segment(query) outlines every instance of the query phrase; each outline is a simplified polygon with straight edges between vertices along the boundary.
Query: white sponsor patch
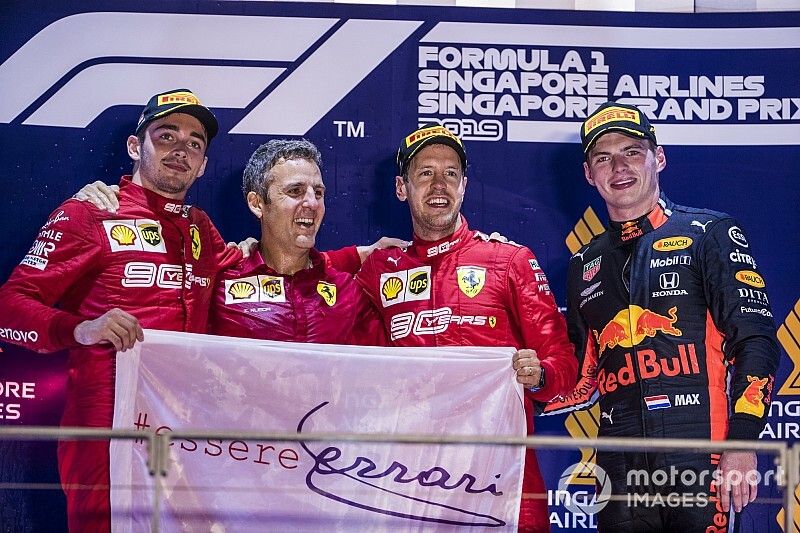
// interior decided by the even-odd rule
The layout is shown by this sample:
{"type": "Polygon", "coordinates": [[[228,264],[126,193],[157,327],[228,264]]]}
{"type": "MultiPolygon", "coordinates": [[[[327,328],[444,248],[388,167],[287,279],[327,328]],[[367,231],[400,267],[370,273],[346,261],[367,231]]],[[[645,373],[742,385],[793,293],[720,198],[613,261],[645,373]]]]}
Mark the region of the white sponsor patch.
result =
{"type": "Polygon", "coordinates": [[[49,260],[35,255],[27,254],[23,259],[20,264],[32,267],[42,271],[44,271],[47,265],[49,260]]]}
{"type": "Polygon", "coordinates": [[[225,305],[248,303],[265,302],[274,303],[283,303],[287,301],[285,291],[284,277],[279,276],[259,275],[229,280],[225,280],[225,305]]]}
{"type": "Polygon", "coordinates": [[[104,229],[112,252],[129,251],[139,251],[161,253],[166,253],[165,243],[162,235],[160,222],[149,219],[128,219],[124,220],[103,220],[104,229]]]}
{"type": "Polygon", "coordinates": [[[243,303],[248,303],[259,302],[260,290],[260,284],[257,276],[249,276],[251,277],[229,280],[225,280],[225,305],[243,303]]]}
{"type": "Polygon", "coordinates": [[[430,299],[431,285],[430,266],[424,266],[402,271],[385,273],[381,274],[379,282],[379,291],[383,307],[388,307],[400,303],[408,301],[413,301],[426,300],[430,299]]]}

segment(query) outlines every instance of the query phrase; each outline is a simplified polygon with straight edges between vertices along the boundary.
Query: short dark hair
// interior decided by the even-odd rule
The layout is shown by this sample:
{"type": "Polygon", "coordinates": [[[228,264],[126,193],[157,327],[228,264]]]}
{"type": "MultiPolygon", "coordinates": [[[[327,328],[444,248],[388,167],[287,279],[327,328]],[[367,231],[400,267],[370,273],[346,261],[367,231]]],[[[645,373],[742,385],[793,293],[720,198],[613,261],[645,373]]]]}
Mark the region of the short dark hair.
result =
{"type": "Polygon", "coordinates": [[[316,146],[306,139],[273,139],[259,146],[251,156],[243,172],[242,190],[245,197],[252,191],[260,195],[269,204],[268,189],[273,178],[271,169],[284,160],[303,159],[314,163],[321,168],[322,164],[321,154],[316,146]]]}

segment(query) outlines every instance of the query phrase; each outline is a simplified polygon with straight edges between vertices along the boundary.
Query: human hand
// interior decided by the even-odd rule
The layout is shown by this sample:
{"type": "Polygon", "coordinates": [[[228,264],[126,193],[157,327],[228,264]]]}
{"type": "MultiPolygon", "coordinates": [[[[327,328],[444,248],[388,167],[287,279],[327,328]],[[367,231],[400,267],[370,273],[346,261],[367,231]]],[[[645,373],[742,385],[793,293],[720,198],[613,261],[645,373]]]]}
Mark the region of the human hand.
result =
{"type": "Polygon", "coordinates": [[[249,237],[244,240],[238,243],[232,242],[228,242],[227,245],[230,248],[234,248],[238,247],[241,251],[243,255],[243,258],[248,258],[252,252],[257,248],[258,242],[254,237],[249,237]]]}
{"type": "Polygon", "coordinates": [[[757,495],[757,481],[760,476],[754,474],[757,470],[757,460],[755,452],[741,451],[727,451],[722,454],[718,466],[717,490],[723,512],[729,512],[731,501],[735,512],[739,512],[747,505],[755,500],[757,495]]]}
{"type": "Polygon", "coordinates": [[[517,243],[509,239],[503,235],[495,231],[496,232],[492,232],[489,236],[489,240],[492,240],[504,243],[508,243],[514,245],[518,244],[517,243]]]}
{"type": "Polygon", "coordinates": [[[516,378],[518,382],[528,388],[533,387],[538,387],[540,382],[542,368],[536,351],[532,349],[522,349],[513,354],[512,361],[512,367],[516,372],[516,378]]]}
{"type": "Polygon", "coordinates": [[[74,329],[73,336],[78,343],[84,345],[92,345],[102,343],[112,343],[117,351],[125,351],[133,347],[136,341],[144,341],[143,331],[137,319],[132,315],[118,308],[114,308],[95,319],[82,322],[74,329]]]}
{"type": "Polygon", "coordinates": [[[108,185],[100,181],[96,181],[82,187],[72,198],[82,201],[88,201],[100,209],[115,213],[119,207],[118,194],[119,196],[119,185],[108,185]]]}
{"type": "Polygon", "coordinates": [[[384,236],[371,245],[359,246],[357,248],[362,264],[366,259],[374,250],[388,248],[392,247],[407,248],[411,245],[411,242],[402,239],[384,236]]]}

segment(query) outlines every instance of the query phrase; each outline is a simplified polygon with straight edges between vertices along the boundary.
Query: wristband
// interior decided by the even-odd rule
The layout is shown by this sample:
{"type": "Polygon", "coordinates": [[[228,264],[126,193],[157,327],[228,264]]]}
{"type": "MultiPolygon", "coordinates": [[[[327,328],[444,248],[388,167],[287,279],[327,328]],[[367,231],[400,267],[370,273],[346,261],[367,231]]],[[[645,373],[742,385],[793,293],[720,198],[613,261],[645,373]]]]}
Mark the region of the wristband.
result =
{"type": "Polygon", "coordinates": [[[541,366],[540,371],[540,379],[538,385],[529,387],[530,392],[537,392],[545,387],[545,368],[541,366]]]}

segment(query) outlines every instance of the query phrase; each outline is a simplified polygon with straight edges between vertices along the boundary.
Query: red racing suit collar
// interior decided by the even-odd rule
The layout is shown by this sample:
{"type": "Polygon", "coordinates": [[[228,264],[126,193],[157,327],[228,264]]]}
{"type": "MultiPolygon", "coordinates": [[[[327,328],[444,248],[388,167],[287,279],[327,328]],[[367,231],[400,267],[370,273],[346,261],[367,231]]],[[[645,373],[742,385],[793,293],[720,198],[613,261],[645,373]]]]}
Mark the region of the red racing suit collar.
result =
{"type": "Polygon", "coordinates": [[[187,219],[189,210],[191,206],[180,201],[168,198],[132,182],[132,175],[124,175],[120,180],[120,199],[125,198],[134,203],[147,208],[156,213],[161,213],[168,217],[176,217],[181,216],[187,219]]]}
{"type": "Polygon", "coordinates": [[[266,265],[259,247],[257,247],[247,258],[243,259],[241,271],[243,275],[256,272],[261,273],[265,271],[269,275],[288,277],[312,277],[321,278],[325,270],[325,261],[320,252],[313,248],[309,251],[309,258],[312,264],[311,268],[304,269],[297,272],[292,276],[280,274],[273,269],[266,265]]]}
{"type": "Polygon", "coordinates": [[[462,247],[473,237],[474,231],[470,230],[466,218],[460,214],[461,225],[455,232],[440,240],[430,241],[422,239],[415,234],[413,238],[412,244],[408,251],[410,255],[425,259],[450,253],[462,247]]]}

